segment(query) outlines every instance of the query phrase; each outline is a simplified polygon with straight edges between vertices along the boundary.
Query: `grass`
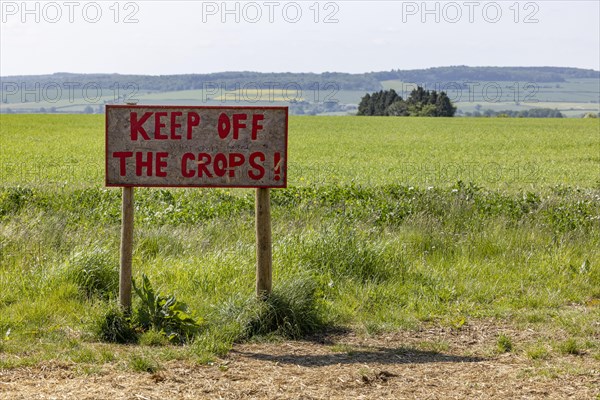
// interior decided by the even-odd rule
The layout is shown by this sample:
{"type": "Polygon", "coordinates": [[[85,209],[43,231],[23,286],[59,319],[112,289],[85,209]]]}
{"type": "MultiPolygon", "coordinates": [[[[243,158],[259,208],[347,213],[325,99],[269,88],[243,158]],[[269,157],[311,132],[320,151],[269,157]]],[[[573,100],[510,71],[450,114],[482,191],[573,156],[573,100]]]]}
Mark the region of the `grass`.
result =
{"type": "Polygon", "coordinates": [[[577,355],[581,354],[582,351],[576,339],[572,338],[570,338],[562,342],[559,346],[559,350],[562,354],[577,355]]]}
{"type": "MultiPolygon", "coordinates": [[[[254,223],[252,190],[217,189],[136,189],[134,272],[136,280],[146,273],[158,292],[181,299],[204,323],[192,343],[175,347],[151,331],[134,340],[123,315],[114,310],[120,227],[120,191],[103,187],[103,120],[96,116],[1,116],[0,123],[1,184],[0,189],[0,368],[10,368],[57,359],[90,364],[119,361],[135,371],[154,371],[167,359],[182,358],[204,363],[227,353],[234,342],[254,337],[298,337],[335,326],[349,326],[368,334],[435,324],[457,331],[484,318],[557,334],[560,344],[550,349],[541,343],[521,344],[511,337],[497,338],[497,353],[523,349],[530,359],[543,359],[558,354],[588,354],[598,358],[600,349],[591,345],[599,334],[597,322],[600,310],[600,181],[591,171],[598,170],[598,122],[589,120],[453,120],[343,117],[291,118],[289,188],[272,191],[274,278],[275,293],[268,304],[254,301],[254,223]],[[139,340],[140,346],[106,345],[95,347],[104,330],[126,342],[139,340]],[[491,163],[502,167],[501,172],[477,168],[491,163]],[[140,347],[153,353],[135,353],[140,347]]],[[[427,348],[445,352],[446,344],[432,343],[427,348]]]]}
{"type": "Polygon", "coordinates": [[[130,359],[129,364],[130,368],[134,371],[139,372],[153,373],[158,371],[161,369],[159,364],[155,361],[146,355],[140,354],[133,354],[130,359]]]}
{"type": "Polygon", "coordinates": [[[549,358],[550,357],[550,353],[549,351],[543,343],[538,343],[531,346],[531,347],[526,350],[526,354],[530,359],[535,360],[545,360],[549,358]]]}
{"type": "Polygon", "coordinates": [[[513,343],[511,338],[504,334],[500,334],[497,339],[497,349],[498,353],[507,353],[512,351],[513,349],[513,343]]]}

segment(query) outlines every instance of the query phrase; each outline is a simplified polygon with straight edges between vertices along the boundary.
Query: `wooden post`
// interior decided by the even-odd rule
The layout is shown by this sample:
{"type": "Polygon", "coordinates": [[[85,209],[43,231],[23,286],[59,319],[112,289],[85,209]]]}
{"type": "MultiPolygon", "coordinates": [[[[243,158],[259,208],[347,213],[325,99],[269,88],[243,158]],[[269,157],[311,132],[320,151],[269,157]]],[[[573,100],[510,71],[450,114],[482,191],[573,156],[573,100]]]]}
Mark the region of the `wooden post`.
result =
{"type": "Polygon", "coordinates": [[[255,205],[256,235],[256,295],[260,298],[264,299],[270,295],[272,288],[272,254],[271,231],[270,200],[270,193],[268,188],[256,188],[255,205]]]}
{"type": "Polygon", "coordinates": [[[132,263],[133,241],[134,217],[134,210],[133,187],[123,187],[122,194],[122,219],[121,236],[120,259],[120,275],[119,294],[120,304],[123,309],[128,312],[131,308],[132,286],[132,263]]]}

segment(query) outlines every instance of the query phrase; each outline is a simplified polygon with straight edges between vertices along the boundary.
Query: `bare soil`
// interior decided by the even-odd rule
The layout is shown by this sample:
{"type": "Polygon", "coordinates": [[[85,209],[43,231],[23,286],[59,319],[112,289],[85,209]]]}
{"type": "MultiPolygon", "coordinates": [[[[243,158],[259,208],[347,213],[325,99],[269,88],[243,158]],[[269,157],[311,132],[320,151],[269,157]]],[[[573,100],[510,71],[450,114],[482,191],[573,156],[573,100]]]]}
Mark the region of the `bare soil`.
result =
{"type": "MultiPolygon", "coordinates": [[[[495,352],[498,327],[484,323],[458,330],[435,328],[364,337],[351,332],[315,337],[305,341],[287,341],[279,343],[253,343],[236,345],[229,355],[210,365],[199,365],[186,361],[164,362],[160,371],[154,373],[132,372],[114,363],[104,364],[94,373],[81,373],[76,364],[47,363],[33,367],[0,371],[0,399],[78,399],[142,400],[185,399],[578,399],[600,399],[600,362],[592,354],[566,355],[551,351],[549,358],[533,360],[522,350],[501,354],[495,352]]],[[[527,329],[510,331],[503,329],[515,343],[527,343],[536,340],[537,333],[527,329]]]]}

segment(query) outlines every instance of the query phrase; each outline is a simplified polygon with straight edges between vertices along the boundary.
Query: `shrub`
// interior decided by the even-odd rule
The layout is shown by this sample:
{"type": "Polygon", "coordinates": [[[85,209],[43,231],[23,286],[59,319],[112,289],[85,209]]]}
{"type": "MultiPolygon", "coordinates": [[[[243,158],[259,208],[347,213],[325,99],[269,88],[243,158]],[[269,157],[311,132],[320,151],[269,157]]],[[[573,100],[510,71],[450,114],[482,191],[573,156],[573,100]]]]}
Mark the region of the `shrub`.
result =
{"type": "Polygon", "coordinates": [[[67,279],[75,284],[83,296],[89,298],[96,296],[105,299],[116,297],[118,290],[118,265],[109,252],[99,248],[97,248],[90,252],[80,252],[75,254],[66,264],[66,271],[67,279]]]}
{"type": "Polygon", "coordinates": [[[139,339],[130,317],[126,316],[118,306],[114,305],[108,309],[106,313],[102,316],[97,325],[96,329],[96,333],[100,340],[112,343],[135,343],[139,339]]]}
{"type": "Polygon", "coordinates": [[[331,227],[321,235],[309,237],[301,251],[300,262],[308,268],[320,272],[328,272],[338,278],[355,279],[361,282],[371,281],[376,282],[386,281],[392,273],[392,269],[385,245],[374,244],[366,237],[356,232],[352,229],[339,224],[331,227]]]}
{"type": "Polygon", "coordinates": [[[314,280],[307,278],[297,278],[293,280],[281,283],[265,300],[253,300],[247,303],[246,320],[244,334],[245,338],[274,334],[287,338],[296,339],[308,334],[313,333],[323,328],[325,324],[318,302],[316,294],[317,285],[314,280]]]}
{"type": "Polygon", "coordinates": [[[22,207],[26,204],[27,200],[33,196],[33,192],[31,189],[18,186],[5,189],[0,192],[0,217],[18,212],[22,207]]]}

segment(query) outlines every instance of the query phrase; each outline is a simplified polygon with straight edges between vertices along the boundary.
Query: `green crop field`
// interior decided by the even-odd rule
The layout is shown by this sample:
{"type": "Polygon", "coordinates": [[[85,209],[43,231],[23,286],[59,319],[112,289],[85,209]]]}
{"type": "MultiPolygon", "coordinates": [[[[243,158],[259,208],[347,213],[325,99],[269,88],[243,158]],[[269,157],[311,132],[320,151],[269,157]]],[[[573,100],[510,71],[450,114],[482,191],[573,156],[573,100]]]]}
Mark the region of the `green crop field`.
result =
{"type": "MultiPolygon", "coordinates": [[[[485,119],[444,119],[365,117],[293,117],[290,123],[290,147],[289,182],[291,186],[356,184],[366,186],[389,184],[428,186],[451,186],[460,180],[475,183],[489,189],[517,190],[544,190],[557,185],[585,188],[599,187],[600,179],[597,172],[600,161],[597,120],[485,119]]],[[[63,116],[42,115],[14,116],[4,115],[2,119],[1,178],[4,185],[99,187],[103,185],[104,163],[104,117],[75,115],[63,116]]]]}
{"type": "MultiPolygon", "coordinates": [[[[135,369],[181,359],[203,363],[227,352],[234,342],[259,337],[299,337],[322,330],[344,327],[366,335],[433,325],[456,330],[490,321],[540,333],[534,341],[515,337],[503,349],[539,359],[540,340],[545,340],[544,359],[564,350],[600,360],[600,127],[598,119],[445,119],[377,117],[294,117],[290,118],[288,189],[271,190],[275,293],[267,303],[254,300],[254,199],[252,190],[202,189],[135,189],[134,277],[139,286],[145,273],[154,289],[185,302],[198,325],[191,334],[177,336],[184,346],[167,345],[168,335],[138,325],[129,331],[123,326],[131,322],[117,310],[121,190],[103,188],[104,144],[104,118],[96,115],[0,115],[0,369],[55,360],[78,363],[81,373],[96,373],[105,362],[135,369]],[[108,339],[137,342],[133,347],[105,343],[108,339]]],[[[133,320],[142,318],[143,300],[135,295],[133,320]]]]}

